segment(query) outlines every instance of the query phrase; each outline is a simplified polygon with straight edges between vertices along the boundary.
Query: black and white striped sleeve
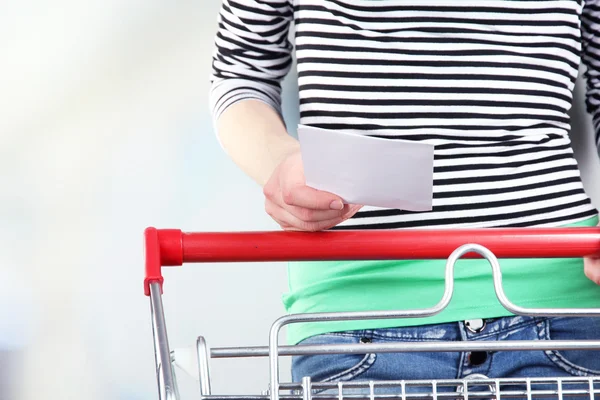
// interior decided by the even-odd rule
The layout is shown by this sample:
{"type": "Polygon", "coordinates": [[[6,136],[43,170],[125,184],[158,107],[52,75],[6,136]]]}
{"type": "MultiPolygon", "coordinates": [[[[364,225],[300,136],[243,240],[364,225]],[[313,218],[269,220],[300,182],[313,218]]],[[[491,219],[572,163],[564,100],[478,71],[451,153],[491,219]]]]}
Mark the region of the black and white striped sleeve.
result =
{"type": "Polygon", "coordinates": [[[599,154],[600,154],[600,0],[585,0],[581,21],[582,39],[582,60],[586,67],[585,75],[586,81],[586,105],[587,111],[591,114],[595,133],[595,138],[599,154]]]}
{"type": "Polygon", "coordinates": [[[292,45],[288,39],[289,26],[293,17],[293,10],[290,0],[222,0],[212,62],[210,101],[214,121],[231,105],[244,99],[256,99],[268,104],[281,115],[281,82],[290,69],[292,45]]]}

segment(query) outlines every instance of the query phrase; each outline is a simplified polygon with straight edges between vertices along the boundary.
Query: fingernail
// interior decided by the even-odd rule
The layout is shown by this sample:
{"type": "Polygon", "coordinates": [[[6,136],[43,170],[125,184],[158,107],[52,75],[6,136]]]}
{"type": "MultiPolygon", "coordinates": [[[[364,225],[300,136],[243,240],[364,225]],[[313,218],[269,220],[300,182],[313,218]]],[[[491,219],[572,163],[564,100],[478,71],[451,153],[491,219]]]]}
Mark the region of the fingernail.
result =
{"type": "Polygon", "coordinates": [[[342,210],[344,207],[343,203],[339,200],[335,200],[330,204],[330,208],[334,210],[342,210]]]}

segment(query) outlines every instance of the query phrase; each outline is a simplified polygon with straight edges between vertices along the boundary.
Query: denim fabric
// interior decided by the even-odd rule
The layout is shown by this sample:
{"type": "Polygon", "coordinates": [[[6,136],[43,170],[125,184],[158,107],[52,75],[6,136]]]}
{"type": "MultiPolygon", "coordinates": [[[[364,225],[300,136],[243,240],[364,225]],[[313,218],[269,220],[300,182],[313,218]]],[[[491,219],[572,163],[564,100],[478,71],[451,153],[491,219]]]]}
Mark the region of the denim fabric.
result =
{"type": "MultiPolygon", "coordinates": [[[[294,357],[292,367],[293,380],[297,382],[304,376],[310,376],[313,381],[400,380],[461,379],[474,374],[482,374],[490,378],[531,377],[600,376],[600,351],[503,351],[483,354],[455,353],[394,353],[355,355],[320,355],[294,357]]],[[[482,331],[476,333],[469,331],[463,322],[424,326],[339,332],[315,336],[305,340],[300,344],[340,344],[363,343],[366,348],[370,343],[452,341],[567,340],[600,340],[600,318],[539,318],[515,316],[488,320],[482,331]]]]}

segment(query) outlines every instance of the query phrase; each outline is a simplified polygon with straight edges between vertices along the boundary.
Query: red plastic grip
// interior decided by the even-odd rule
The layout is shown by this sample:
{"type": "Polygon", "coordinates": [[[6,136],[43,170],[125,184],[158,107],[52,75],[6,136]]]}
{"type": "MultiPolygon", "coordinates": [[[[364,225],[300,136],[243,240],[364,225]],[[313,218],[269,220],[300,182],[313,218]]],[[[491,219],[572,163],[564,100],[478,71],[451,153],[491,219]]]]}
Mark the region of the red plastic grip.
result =
{"type": "Polygon", "coordinates": [[[162,285],[164,280],[161,273],[160,248],[157,229],[153,228],[147,228],[144,233],[145,255],[145,272],[144,289],[146,297],[150,295],[150,282],[157,282],[161,284],[161,292],[162,290],[162,285]]]}
{"type": "Polygon", "coordinates": [[[158,230],[152,227],[148,227],[145,231],[144,235],[145,239],[145,272],[144,289],[146,296],[150,296],[150,282],[156,282],[160,283],[162,293],[162,285],[164,281],[161,271],[162,266],[181,266],[183,262],[183,250],[182,231],[174,229],[166,229],[158,230]]]}
{"type": "MultiPolygon", "coordinates": [[[[151,228],[146,229],[146,277],[145,282],[146,294],[150,293],[148,283],[154,281],[162,283],[161,266],[198,262],[253,262],[286,261],[342,260],[438,259],[447,258],[455,249],[465,244],[474,243],[487,247],[499,258],[558,258],[600,256],[600,228],[519,228],[515,229],[437,230],[340,231],[315,233],[293,232],[182,233],[178,230],[158,230],[151,228]]],[[[478,257],[474,253],[466,257],[478,257]]]]}

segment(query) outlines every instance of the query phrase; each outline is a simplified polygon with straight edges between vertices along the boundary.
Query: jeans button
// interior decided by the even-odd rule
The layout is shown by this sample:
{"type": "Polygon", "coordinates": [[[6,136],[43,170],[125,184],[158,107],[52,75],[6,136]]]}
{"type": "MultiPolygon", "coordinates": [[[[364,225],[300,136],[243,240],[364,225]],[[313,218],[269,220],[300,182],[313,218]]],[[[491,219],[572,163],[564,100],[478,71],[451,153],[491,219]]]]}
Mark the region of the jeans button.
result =
{"type": "Polygon", "coordinates": [[[473,320],[468,320],[464,322],[465,326],[470,332],[475,333],[480,333],[485,329],[486,325],[485,321],[482,319],[475,319],[473,320]]]}

